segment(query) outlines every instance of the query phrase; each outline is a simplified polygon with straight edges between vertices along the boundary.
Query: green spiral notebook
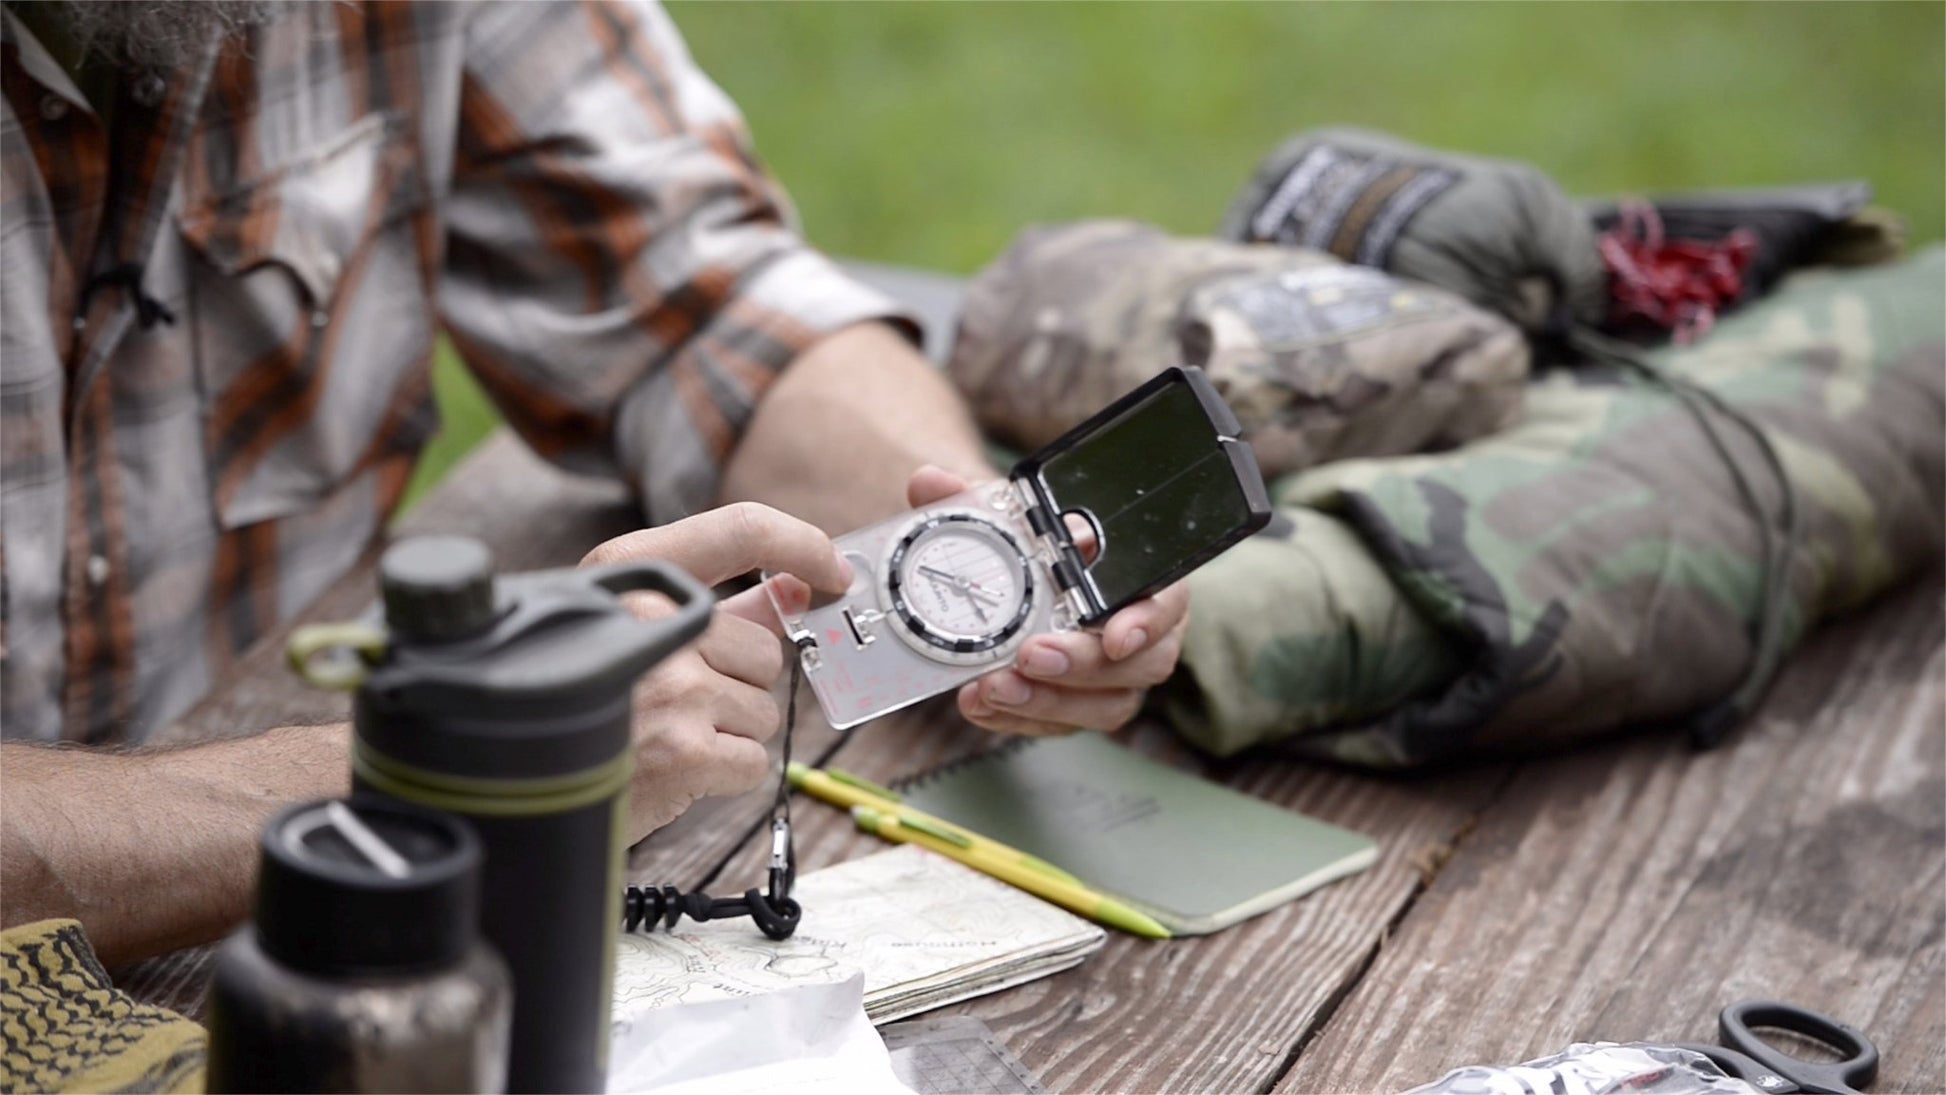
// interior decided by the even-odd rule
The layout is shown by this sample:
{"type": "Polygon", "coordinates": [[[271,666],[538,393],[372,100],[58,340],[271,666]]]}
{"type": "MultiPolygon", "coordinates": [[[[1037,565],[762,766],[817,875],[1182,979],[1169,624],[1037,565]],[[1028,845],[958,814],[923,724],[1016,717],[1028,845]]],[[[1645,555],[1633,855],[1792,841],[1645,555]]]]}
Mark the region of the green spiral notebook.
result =
{"type": "Polygon", "coordinates": [[[1377,849],[1368,837],[1261,801],[1144,757],[1099,734],[1085,732],[1058,738],[1023,739],[905,782],[899,789],[911,806],[1046,860],[1078,876],[1093,888],[1143,910],[1180,935],[1209,934],[1372,865],[1377,849]]]}

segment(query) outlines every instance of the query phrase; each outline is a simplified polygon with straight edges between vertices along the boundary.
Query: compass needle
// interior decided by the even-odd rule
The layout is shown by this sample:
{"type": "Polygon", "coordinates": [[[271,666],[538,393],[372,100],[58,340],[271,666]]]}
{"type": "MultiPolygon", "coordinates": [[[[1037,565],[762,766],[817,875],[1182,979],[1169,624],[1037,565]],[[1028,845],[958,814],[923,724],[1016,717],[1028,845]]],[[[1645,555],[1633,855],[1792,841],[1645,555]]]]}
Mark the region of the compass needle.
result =
{"type": "Polygon", "coordinates": [[[937,582],[948,582],[959,593],[996,605],[1000,603],[1002,599],[1000,595],[961,575],[950,574],[929,566],[922,565],[917,568],[921,573],[937,582]]]}

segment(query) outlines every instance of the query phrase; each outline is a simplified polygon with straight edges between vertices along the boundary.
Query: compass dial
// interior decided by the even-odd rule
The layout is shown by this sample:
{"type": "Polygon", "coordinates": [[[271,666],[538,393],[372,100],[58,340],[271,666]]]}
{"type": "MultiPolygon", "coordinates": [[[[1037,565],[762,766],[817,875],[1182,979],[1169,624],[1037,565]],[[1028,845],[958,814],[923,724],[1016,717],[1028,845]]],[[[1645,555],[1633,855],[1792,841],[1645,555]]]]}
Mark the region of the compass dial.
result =
{"type": "Polygon", "coordinates": [[[894,544],[886,566],[884,591],[889,607],[904,626],[896,629],[907,642],[929,658],[960,663],[994,660],[1008,650],[1029,616],[1034,594],[1032,577],[1020,547],[1011,535],[980,515],[950,512],[931,516],[910,527],[894,544]]]}

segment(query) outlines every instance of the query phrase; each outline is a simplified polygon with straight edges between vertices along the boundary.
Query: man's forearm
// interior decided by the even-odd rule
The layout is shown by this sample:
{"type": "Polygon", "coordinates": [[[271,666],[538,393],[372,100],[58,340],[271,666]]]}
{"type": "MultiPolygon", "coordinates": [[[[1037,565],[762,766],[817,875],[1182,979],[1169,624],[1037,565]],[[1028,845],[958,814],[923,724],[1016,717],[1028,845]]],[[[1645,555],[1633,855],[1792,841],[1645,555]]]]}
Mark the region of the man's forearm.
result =
{"type": "Polygon", "coordinates": [[[903,510],[906,481],[916,466],[930,462],[972,480],[993,475],[966,408],[943,375],[886,325],[867,322],[836,332],[807,349],[784,372],[759,403],[753,421],[725,471],[724,501],[759,500],[807,519],[835,535],[903,510]]]}
{"type": "Polygon", "coordinates": [[[254,889],[260,829],[275,811],[296,800],[342,796],[349,790],[348,729],[338,726],[282,728],[249,738],[175,750],[120,753],[18,744],[0,746],[6,791],[4,818],[0,818],[0,923],[9,926],[52,917],[79,918],[99,955],[110,966],[217,938],[248,914],[254,889]]]}

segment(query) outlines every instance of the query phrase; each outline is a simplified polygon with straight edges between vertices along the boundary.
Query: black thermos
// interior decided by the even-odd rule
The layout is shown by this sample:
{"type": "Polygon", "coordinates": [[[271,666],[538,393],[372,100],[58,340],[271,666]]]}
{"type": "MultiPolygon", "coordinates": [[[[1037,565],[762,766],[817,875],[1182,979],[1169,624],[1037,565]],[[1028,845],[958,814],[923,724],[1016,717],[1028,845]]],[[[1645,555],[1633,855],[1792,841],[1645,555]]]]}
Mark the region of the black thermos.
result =
{"type": "Polygon", "coordinates": [[[512,992],[505,966],[478,937],[479,843],[465,824],[451,817],[386,799],[355,796],[351,800],[303,803],[278,814],[264,830],[255,920],[231,936],[218,952],[209,1003],[208,1089],[212,1092],[467,1092],[503,1089],[512,992]]]}
{"type": "Polygon", "coordinates": [[[619,925],[630,773],[631,695],[636,678],[704,630],[714,601],[709,591],[680,569],[658,561],[504,576],[496,583],[485,546],[461,537],[421,537],[394,544],[380,560],[384,632],[349,642],[331,625],[293,639],[294,662],[331,645],[360,645],[368,667],[354,699],[353,778],[356,787],[457,814],[471,823],[484,845],[482,928],[513,973],[514,1007],[507,1087],[511,1091],[600,1091],[605,1082],[615,938],[619,925]],[[676,614],[648,622],[631,615],[618,596],[629,591],[656,591],[676,602],[676,614]]]}

